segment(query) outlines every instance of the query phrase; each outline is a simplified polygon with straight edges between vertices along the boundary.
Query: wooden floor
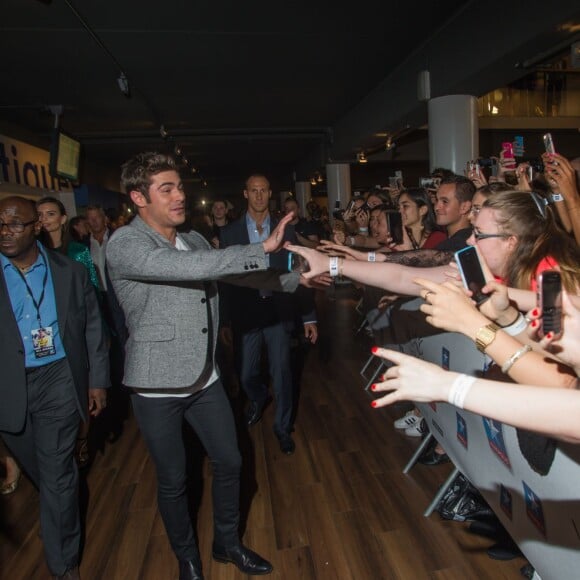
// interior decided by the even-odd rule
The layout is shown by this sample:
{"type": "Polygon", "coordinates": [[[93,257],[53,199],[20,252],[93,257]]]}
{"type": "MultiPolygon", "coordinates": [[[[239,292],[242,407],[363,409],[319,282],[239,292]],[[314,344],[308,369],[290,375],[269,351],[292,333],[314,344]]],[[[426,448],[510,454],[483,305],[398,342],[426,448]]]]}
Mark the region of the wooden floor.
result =
{"type": "MultiPolygon", "coordinates": [[[[451,469],[449,465],[430,467],[416,465],[407,476],[401,470],[419,442],[393,429],[392,424],[409,406],[378,410],[370,408],[371,395],[365,393],[359,370],[371,347],[369,339],[354,334],[360,319],[355,310],[356,296],[352,287],[341,287],[333,295],[322,295],[320,317],[322,339],[309,353],[304,371],[295,436],[297,447],[295,455],[282,456],[272,431],[273,405],[267,408],[262,422],[248,430],[240,426],[239,435],[243,459],[242,506],[244,542],[272,561],[275,569],[270,578],[278,580],[477,579],[519,579],[523,558],[506,562],[491,561],[485,551],[492,541],[469,533],[465,524],[442,520],[436,512],[426,519],[422,514],[430,500],[451,469]]],[[[169,546],[157,509],[154,470],[130,412],[119,440],[101,445],[83,482],[87,531],[80,574],[84,580],[176,580],[178,566],[169,546]]],[[[3,531],[0,536],[0,579],[32,580],[49,578],[39,536],[37,492],[25,478],[15,494],[0,499],[3,531]]],[[[192,506],[197,506],[197,526],[206,580],[234,580],[247,577],[232,566],[216,563],[211,560],[212,523],[210,467],[197,450],[192,436],[192,506]]],[[[232,390],[232,402],[237,418],[241,417],[243,399],[232,390]]]]}

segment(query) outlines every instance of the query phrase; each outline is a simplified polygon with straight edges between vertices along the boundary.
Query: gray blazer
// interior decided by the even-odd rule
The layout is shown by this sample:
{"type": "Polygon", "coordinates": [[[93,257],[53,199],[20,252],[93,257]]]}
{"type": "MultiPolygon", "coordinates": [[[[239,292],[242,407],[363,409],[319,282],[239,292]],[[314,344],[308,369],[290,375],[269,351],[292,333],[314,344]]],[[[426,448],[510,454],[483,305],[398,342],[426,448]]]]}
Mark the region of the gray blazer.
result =
{"type": "Polygon", "coordinates": [[[128,334],[123,384],[141,389],[163,390],[187,388],[196,383],[205,367],[209,347],[213,361],[218,331],[218,300],[217,285],[208,281],[224,279],[242,285],[261,286],[275,290],[292,291],[297,287],[299,278],[293,274],[280,275],[273,273],[256,276],[256,272],[267,268],[262,244],[235,246],[221,250],[214,250],[202,235],[193,232],[177,235],[193,251],[179,251],[165,238],[148,226],[140,217],[136,217],[130,224],[116,231],[107,244],[106,254],[110,277],[117,297],[125,315],[128,334]]]}

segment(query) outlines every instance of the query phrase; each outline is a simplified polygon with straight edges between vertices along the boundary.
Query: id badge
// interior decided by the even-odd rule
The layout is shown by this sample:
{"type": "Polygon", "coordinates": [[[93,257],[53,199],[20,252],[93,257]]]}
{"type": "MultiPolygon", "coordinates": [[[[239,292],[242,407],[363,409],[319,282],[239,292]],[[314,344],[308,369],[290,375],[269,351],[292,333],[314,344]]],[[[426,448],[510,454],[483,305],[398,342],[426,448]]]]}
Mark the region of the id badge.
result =
{"type": "Polygon", "coordinates": [[[36,358],[43,358],[49,356],[54,355],[56,351],[54,346],[53,329],[50,327],[41,327],[37,329],[33,329],[31,332],[32,336],[32,341],[35,357],[36,358]]]}

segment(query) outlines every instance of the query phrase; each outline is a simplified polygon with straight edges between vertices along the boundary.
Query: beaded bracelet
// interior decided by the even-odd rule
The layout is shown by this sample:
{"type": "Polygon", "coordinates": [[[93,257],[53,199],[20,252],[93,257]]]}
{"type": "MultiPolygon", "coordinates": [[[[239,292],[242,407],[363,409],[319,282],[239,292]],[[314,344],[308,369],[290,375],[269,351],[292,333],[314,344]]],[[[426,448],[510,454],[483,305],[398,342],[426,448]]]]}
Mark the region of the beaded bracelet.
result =
{"type": "Polygon", "coordinates": [[[519,359],[532,350],[530,345],[526,344],[512,354],[502,366],[501,369],[502,373],[507,374],[514,364],[519,359]]]}

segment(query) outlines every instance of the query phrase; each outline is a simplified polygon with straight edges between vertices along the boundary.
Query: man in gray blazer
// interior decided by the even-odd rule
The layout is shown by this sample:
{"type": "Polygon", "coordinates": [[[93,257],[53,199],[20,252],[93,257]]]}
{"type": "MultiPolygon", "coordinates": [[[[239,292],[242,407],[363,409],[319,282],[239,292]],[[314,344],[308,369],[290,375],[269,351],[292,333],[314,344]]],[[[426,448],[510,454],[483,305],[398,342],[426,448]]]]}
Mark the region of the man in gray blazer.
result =
{"type": "Polygon", "coordinates": [[[34,203],[22,197],[10,197],[0,200],[0,341],[0,351],[0,431],[5,442],[40,492],[40,519],[46,562],[55,578],[78,579],[78,563],[81,534],[78,495],[78,471],[73,455],[80,420],[87,421],[87,410],[93,416],[98,415],[106,403],[106,389],[109,385],[108,353],[96,294],[83,265],[44,247],[35,240],[41,226],[34,203]]]}
{"type": "MultiPolygon", "coordinates": [[[[239,275],[239,283],[252,283],[247,274],[266,269],[266,254],[279,250],[288,219],[283,219],[267,240],[261,243],[216,250],[200,235],[194,232],[182,234],[175,229],[185,221],[185,194],[174,160],[167,156],[155,153],[143,153],[124,163],[121,184],[137,208],[138,216],[128,225],[117,230],[107,244],[107,260],[110,277],[120,304],[125,314],[128,333],[123,384],[135,390],[132,398],[133,410],[150,453],[155,463],[158,483],[158,505],[170,542],[179,562],[179,580],[198,580],[203,577],[200,557],[189,512],[186,491],[186,462],[182,431],[183,418],[194,428],[212,461],[214,521],[213,558],[220,562],[232,562],[245,574],[266,574],[272,572],[271,564],[243,545],[239,537],[239,490],[241,462],[232,410],[219,378],[214,357],[218,330],[218,298],[216,285],[208,281],[239,275]]],[[[299,278],[287,273],[270,286],[274,289],[295,289],[299,278]]]]}

